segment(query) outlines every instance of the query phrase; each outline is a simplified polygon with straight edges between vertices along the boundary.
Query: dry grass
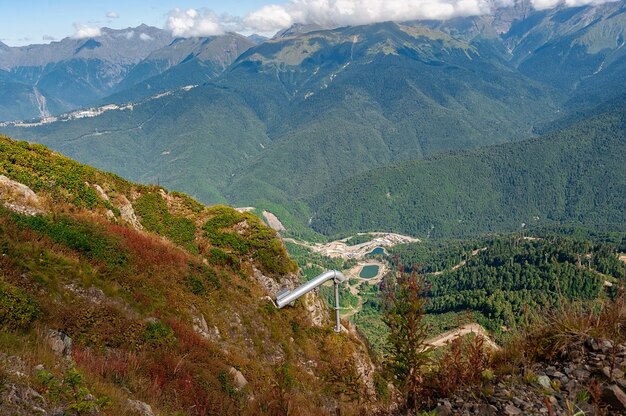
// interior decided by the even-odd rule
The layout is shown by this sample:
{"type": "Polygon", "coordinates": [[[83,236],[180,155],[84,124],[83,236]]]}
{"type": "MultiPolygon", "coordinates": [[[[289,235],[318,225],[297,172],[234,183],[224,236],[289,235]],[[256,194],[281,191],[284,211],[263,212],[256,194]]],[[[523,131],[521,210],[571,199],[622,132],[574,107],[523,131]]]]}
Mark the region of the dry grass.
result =
{"type": "Polygon", "coordinates": [[[583,341],[589,337],[607,339],[617,342],[626,341],[626,299],[622,291],[613,299],[604,298],[593,302],[562,302],[556,309],[541,313],[535,313],[530,325],[523,330],[526,334],[526,342],[524,347],[530,359],[537,359],[554,360],[567,351],[568,347],[577,342],[583,341]]]}

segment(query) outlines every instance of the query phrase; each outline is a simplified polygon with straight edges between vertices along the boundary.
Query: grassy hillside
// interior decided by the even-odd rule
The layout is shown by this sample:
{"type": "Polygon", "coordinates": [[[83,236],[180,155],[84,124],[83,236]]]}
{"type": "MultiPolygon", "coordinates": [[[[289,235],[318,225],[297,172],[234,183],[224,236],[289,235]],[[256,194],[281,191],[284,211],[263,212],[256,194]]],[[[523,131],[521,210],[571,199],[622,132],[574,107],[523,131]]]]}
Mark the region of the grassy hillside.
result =
{"type": "Polygon", "coordinates": [[[623,104],[608,112],[589,118],[570,127],[534,140],[442,156],[428,160],[405,163],[393,167],[367,172],[311,199],[313,213],[312,228],[326,234],[345,234],[358,231],[386,230],[433,237],[467,236],[494,231],[519,230],[522,225],[573,223],[608,229],[623,230],[626,225],[626,177],[623,170],[626,157],[626,121],[623,104]]]}
{"type": "Polygon", "coordinates": [[[0,247],[0,392],[32,388],[42,396],[41,401],[23,400],[0,402],[0,414],[29,414],[35,404],[49,412],[56,409],[67,414],[134,414],[130,400],[146,401],[157,414],[285,414],[295,407],[305,414],[360,413],[368,406],[360,399],[374,393],[366,378],[357,376],[355,362],[370,362],[364,346],[350,334],[334,334],[325,309],[312,298],[303,302],[323,318],[321,326],[315,326],[300,300],[296,307],[278,311],[268,296],[282,286],[297,284],[296,265],[289,258],[279,238],[256,217],[221,205],[209,208],[181,194],[167,192],[161,188],[137,185],[55,154],[41,146],[0,138],[0,149],[0,247]],[[56,352],[67,357],[65,361],[53,353],[49,339],[60,339],[55,330],[72,338],[71,351],[62,348],[56,352]],[[20,182],[36,192],[35,196],[3,177],[20,182]],[[20,363],[20,374],[15,373],[15,362],[20,363]]]}

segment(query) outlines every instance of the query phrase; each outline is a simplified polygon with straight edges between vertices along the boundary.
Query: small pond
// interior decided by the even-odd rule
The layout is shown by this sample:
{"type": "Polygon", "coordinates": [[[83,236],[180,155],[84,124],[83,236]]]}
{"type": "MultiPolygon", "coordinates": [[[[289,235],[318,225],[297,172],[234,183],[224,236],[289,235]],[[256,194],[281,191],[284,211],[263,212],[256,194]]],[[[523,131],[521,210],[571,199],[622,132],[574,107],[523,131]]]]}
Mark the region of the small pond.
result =
{"type": "Polygon", "coordinates": [[[385,254],[385,250],[381,247],[378,247],[366,255],[370,256],[379,255],[383,255],[385,254]]]}
{"type": "Polygon", "coordinates": [[[379,271],[379,266],[377,265],[368,265],[363,267],[359,275],[359,277],[367,279],[373,278],[377,276],[379,271]]]}

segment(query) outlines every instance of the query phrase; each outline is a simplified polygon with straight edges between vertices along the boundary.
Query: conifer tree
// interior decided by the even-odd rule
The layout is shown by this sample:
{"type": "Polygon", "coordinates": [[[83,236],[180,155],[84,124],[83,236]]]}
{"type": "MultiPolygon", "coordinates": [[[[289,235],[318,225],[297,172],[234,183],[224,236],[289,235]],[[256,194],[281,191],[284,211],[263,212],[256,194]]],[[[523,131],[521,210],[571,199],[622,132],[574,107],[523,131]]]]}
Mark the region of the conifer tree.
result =
{"type": "Polygon", "coordinates": [[[386,366],[393,375],[396,383],[405,396],[407,410],[417,410],[420,406],[419,399],[423,386],[422,368],[428,363],[430,348],[425,344],[428,334],[428,328],[424,320],[426,299],[424,295],[425,283],[424,277],[414,269],[409,273],[400,268],[394,281],[393,276],[389,275],[384,284],[384,322],[389,327],[388,344],[388,354],[386,358],[386,366]]]}

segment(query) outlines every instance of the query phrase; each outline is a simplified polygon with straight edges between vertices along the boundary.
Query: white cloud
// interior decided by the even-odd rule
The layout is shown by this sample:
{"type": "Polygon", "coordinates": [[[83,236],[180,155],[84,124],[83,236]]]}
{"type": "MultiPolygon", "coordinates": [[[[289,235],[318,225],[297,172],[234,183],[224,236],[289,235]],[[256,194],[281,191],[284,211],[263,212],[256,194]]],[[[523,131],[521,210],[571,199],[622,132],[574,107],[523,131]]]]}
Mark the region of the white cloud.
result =
{"type": "Polygon", "coordinates": [[[113,11],[109,11],[106,15],[107,18],[112,19],[116,19],[120,18],[120,16],[117,12],[113,11]]]}
{"type": "Polygon", "coordinates": [[[75,31],[71,38],[80,39],[101,36],[101,28],[96,26],[90,26],[82,24],[74,23],[75,31]]]}
{"type": "MultiPolygon", "coordinates": [[[[387,21],[402,21],[422,19],[445,19],[460,16],[469,16],[489,13],[494,2],[490,0],[292,0],[282,5],[272,5],[266,6],[250,14],[244,18],[245,25],[252,29],[263,32],[267,32],[287,27],[294,23],[315,24],[326,27],[333,27],[347,25],[356,25],[387,21]]],[[[501,2],[509,2],[513,0],[497,0],[501,2]]]]}
{"type": "Polygon", "coordinates": [[[58,39],[54,36],[45,34],[42,36],[42,40],[45,41],[55,41],[58,39]]]}
{"type": "Polygon", "coordinates": [[[244,18],[244,22],[247,27],[262,32],[267,32],[276,31],[291,26],[294,22],[294,18],[284,7],[276,5],[268,5],[270,6],[265,6],[259,10],[251,13],[244,18]]]}
{"type": "Polygon", "coordinates": [[[213,12],[205,9],[201,10],[192,9],[182,10],[177,8],[169,12],[166,24],[166,28],[170,30],[174,36],[181,37],[198,37],[219,35],[224,33],[225,29],[219,16],[213,12]]]}
{"type": "Polygon", "coordinates": [[[144,33],[143,33],[142,32],[139,36],[139,38],[143,41],[150,41],[154,39],[149,35],[144,33]]]}
{"type": "Polygon", "coordinates": [[[553,8],[561,4],[565,5],[567,7],[575,7],[587,5],[595,5],[609,2],[618,1],[616,0],[531,0],[533,7],[538,10],[541,10],[553,8]]]}
{"type": "MultiPolygon", "coordinates": [[[[296,23],[313,24],[329,28],[343,26],[365,24],[388,21],[405,21],[425,19],[443,20],[455,17],[490,14],[496,7],[510,7],[523,0],[289,0],[281,3],[266,5],[242,18],[228,15],[219,15],[207,9],[174,9],[169,13],[166,26],[175,36],[184,37],[209,36],[230,32],[259,33],[271,36],[275,32],[286,28],[296,23]]],[[[547,9],[562,5],[569,7],[591,4],[598,4],[615,0],[529,0],[535,9],[547,9]]]]}

